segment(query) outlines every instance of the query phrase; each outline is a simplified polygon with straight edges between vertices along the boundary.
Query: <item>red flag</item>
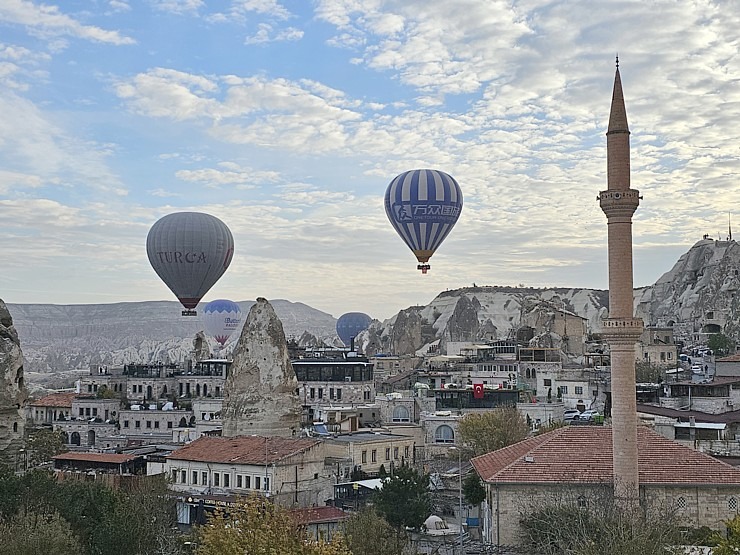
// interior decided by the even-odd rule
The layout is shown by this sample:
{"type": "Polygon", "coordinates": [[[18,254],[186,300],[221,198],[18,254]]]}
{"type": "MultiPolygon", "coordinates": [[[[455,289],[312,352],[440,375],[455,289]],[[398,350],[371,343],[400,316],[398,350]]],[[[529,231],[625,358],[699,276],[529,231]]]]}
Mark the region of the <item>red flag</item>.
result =
{"type": "Polygon", "coordinates": [[[473,391],[474,395],[473,395],[475,399],[483,399],[484,397],[484,387],[482,383],[475,383],[477,384],[473,384],[473,391]]]}

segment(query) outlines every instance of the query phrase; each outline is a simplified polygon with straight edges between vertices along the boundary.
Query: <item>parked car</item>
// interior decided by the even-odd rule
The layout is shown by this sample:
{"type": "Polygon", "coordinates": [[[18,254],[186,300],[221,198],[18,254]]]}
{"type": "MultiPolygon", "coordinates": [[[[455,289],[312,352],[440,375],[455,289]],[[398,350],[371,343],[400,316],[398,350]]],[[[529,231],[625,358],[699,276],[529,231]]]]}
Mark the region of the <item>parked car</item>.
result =
{"type": "Polygon", "coordinates": [[[565,422],[569,422],[576,418],[576,417],[580,415],[580,411],[576,409],[568,409],[564,411],[564,415],[563,418],[565,422]]]}
{"type": "Polygon", "coordinates": [[[584,411],[575,417],[574,416],[574,420],[590,422],[594,421],[595,417],[599,415],[598,411],[594,409],[589,409],[584,411]]]}

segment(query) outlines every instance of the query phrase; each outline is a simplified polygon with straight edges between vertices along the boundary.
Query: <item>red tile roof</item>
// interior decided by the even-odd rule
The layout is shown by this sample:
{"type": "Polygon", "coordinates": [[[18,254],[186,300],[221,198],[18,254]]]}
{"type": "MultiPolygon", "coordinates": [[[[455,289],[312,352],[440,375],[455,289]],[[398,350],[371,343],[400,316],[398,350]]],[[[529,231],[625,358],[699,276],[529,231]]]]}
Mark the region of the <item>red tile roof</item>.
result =
{"type": "Polygon", "coordinates": [[[119,464],[135,460],[139,456],[135,455],[109,453],[69,452],[52,457],[56,460],[78,461],[119,464]]]}
{"type": "Polygon", "coordinates": [[[168,455],[168,459],[206,462],[262,465],[275,463],[285,458],[306,450],[320,443],[320,440],[304,438],[298,439],[289,438],[250,436],[222,437],[210,437],[204,436],[181,448],[168,455]]]}
{"type": "Polygon", "coordinates": [[[349,518],[350,514],[338,508],[331,506],[323,506],[319,507],[312,507],[293,509],[288,512],[298,526],[331,522],[337,522],[345,520],[349,518]]]}
{"type": "MultiPolygon", "coordinates": [[[[612,453],[612,431],[610,427],[594,426],[566,426],[545,434],[527,439],[511,446],[471,459],[476,470],[484,481],[494,483],[556,483],[611,482],[613,478],[612,453]]],[[[643,425],[637,429],[639,482],[645,484],[655,484],[740,485],[740,470],[662,436],[643,425]]]]}
{"type": "Polygon", "coordinates": [[[62,393],[55,393],[49,394],[31,403],[31,406],[57,407],[66,408],[71,408],[73,399],[79,394],[72,392],[64,392],[62,393]]]}

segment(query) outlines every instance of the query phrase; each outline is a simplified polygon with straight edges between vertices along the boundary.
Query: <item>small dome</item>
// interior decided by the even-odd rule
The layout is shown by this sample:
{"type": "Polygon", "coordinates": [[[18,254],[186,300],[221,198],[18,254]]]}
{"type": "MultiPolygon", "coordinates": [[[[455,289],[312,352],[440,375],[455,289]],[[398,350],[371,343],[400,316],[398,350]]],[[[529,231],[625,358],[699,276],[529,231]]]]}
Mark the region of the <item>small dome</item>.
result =
{"type": "Polygon", "coordinates": [[[448,529],[447,523],[441,518],[435,515],[431,515],[425,520],[424,525],[427,530],[443,530],[448,529]]]}

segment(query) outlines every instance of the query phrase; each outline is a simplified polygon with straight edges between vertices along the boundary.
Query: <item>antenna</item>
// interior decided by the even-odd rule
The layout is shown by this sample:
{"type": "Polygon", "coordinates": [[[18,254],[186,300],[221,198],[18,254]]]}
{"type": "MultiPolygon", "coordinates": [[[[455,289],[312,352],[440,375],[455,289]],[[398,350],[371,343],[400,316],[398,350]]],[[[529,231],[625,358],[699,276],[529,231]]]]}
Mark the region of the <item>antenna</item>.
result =
{"type": "Polygon", "coordinates": [[[619,66],[619,63],[618,52],[616,55],[616,67],[618,70],[619,66]]]}
{"type": "Polygon", "coordinates": [[[728,212],[728,230],[729,236],[728,241],[732,241],[731,222],[731,214],[732,213],[728,212]]]}

